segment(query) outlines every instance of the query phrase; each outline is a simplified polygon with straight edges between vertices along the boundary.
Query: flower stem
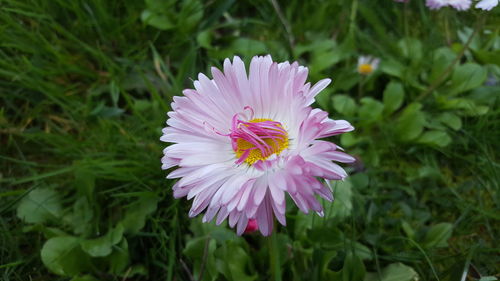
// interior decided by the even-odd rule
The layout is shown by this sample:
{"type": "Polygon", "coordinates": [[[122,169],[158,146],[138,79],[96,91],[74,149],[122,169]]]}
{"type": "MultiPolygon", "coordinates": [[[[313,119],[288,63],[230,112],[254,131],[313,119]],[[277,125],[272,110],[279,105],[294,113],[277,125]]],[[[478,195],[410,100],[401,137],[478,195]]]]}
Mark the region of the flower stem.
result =
{"type": "Polygon", "coordinates": [[[281,264],[280,259],[279,250],[277,242],[277,233],[275,232],[266,240],[268,240],[270,255],[269,254],[270,260],[271,276],[271,280],[276,281],[280,281],[282,280],[281,275],[281,264]]]}

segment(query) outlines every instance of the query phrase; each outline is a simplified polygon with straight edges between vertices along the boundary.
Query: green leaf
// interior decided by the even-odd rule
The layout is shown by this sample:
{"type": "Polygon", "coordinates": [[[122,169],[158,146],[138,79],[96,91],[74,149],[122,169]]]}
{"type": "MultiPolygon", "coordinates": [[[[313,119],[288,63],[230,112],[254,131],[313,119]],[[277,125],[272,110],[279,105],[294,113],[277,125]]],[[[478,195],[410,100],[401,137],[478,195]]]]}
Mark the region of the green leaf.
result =
{"type": "Polygon", "coordinates": [[[422,105],[418,103],[412,103],[406,107],[403,111],[401,115],[397,120],[395,128],[396,134],[401,141],[410,141],[417,138],[423,131],[423,127],[425,123],[425,117],[421,109],[422,105]]]}
{"type": "Polygon", "coordinates": [[[344,115],[345,116],[352,116],[355,114],[357,106],[356,103],[353,98],[350,97],[346,95],[341,94],[333,96],[332,100],[333,108],[338,112],[344,115]]]}
{"type": "Polygon", "coordinates": [[[401,263],[393,263],[384,268],[381,273],[379,278],[377,273],[368,274],[364,280],[367,281],[412,281],[419,280],[418,274],[413,268],[408,266],[401,263]]]}
{"type": "Polygon", "coordinates": [[[380,102],[374,99],[369,97],[366,97],[361,99],[361,104],[362,104],[359,110],[359,116],[360,122],[367,124],[370,124],[375,122],[381,119],[382,113],[384,109],[384,105],[380,102]]]}
{"type": "Polygon", "coordinates": [[[126,233],[136,233],[145,226],[146,221],[146,217],[155,211],[157,207],[158,199],[154,194],[148,194],[143,197],[139,199],[136,203],[132,205],[128,208],[124,217],[121,222],[123,226],[126,233]]]}
{"type": "Polygon", "coordinates": [[[42,223],[52,219],[55,219],[60,217],[62,213],[62,209],[59,194],[52,189],[48,188],[38,188],[33,190],[26,196],[22,199],[17,209],[17,216],[21,219],[28,223],[42,223]]]}
{"type": "Polygon", "coordinates": [[[118,245],[113,246],[113,252],[106,258],[109,262],[109,272],[113,274],[122,274],[130,263],[130,259],[127,240],[124,237],[118,245]]]}
{"type": "Polygon", "coordinates": [[[112,251],[112,247],[117,244],[121,241],[123,236],[124,228],[120,223],[114,228],[110,229],[107,234],[101,237],[95,239],[87,240],[81,242],[82,249],[91,256],[96,257],[103,257],[109,255],[112,251]]]}
{"type": "Polygon", "coordinates": [[[444,73],[446,69],[452,62],[456,57],[456,53],[448,47],[443,47],[436,50],[433,55],[433,60],[431,72],[429,78],[429,83],[433,82],[444,73]]]}
{"type": "Polygon", "coordinates": [[[429,248],[441,247],[445,247],[449,244],[447,244],[447,240],[451,237],[453,225],[450,223],[440,223],[431,227],[426,234],[424,242],[424,247],[429,248]]]}
{"type": "Polygon", "coordinates": [[[351,214],[353,206],[352,201],[352,185],[349,179],[341,181],[331,181],[331,185],[333,188],[334,200],[331,204],[332,204],[331,210],[326,212],[327,217],[324,218],[328,219],[333,219],[337,221],[340,221],[346,218],[351,214]]]}
{"type": "Polygon", "coordinates": [[[422,44],[419,39],[411,38],[403,38],[398,42],[398,46],[402,55],[407,58],[415,62],[420,62],[422,58],[423,54],[422,48],[422,44]]]}
{"type": "Polygon", "coordinates": [[[216,266],[219,272],[225,276],[227,280],[234,280],[249,281],[256,280],[258,276],[257,274],[250,275],[247,271],[247,269],[251,262],[250,256],[238,245],[233,241],[227,241],[229,242],[216,250],[215,254],[217,258],[216,266]]]}
{"type": "Polygon", "coordinates": [[[239,38],[235,40],[234,40],[230,48],[234,52],[240,54],[244,57],[251,57],[255,55],[262,54],[266,53],[267,49],[266,44],[261,41],[256,40],[248,38],[239,38]]]}
{"type": "Polygon", "coordinates": [[[447,126],[453,129],[454,130],[460,130],[462,126],[462,122],[460,118],[460,117],[455,114],[447,112],[445,112],[438,116],[438,120],[447,126]]]}
{"type": "Polygon", "coordinates": [[[364,278],[366,272],[365,267],[361,259],[353,254],[349,253],[346,257],[344,261],[344,265],[342,269],[342,280],[345,281],[362,281],[364,278]]]}
{"type": "Polygon", "coordinates": [[[405,94],[404,89],[401,83],[392,81],[386,87],[383,94],[384,111],[388,114],[392,113],[398,109],[399,109],[402,104],[404,100],[404,96],[405,94]]]}
{"type": "Polygon", "coordinates": [[[431,146],[444,147],[450,144],[452,140],[451,138],[446,132],[437,130],[433,130],[423,133],[417,140],[418,143],[429,145],[431,146]]]}
{"type": "Polygon", "coordinates": [[[489,111],[489,107],[484,105],[478,105],[475,101],[470,99],[462,98],[447,99],[442,97],[440,99],[438,96],[438,101],[444,109],[460,109],[466,115],[474,116],[483,115],[489,111]]]}
{"type": "Polygon", "coordinates": [[[360,190],[358,189],[363,189],[369,186],[369,178],[367,174],[365,173],[357,173],[355,174],[350,176],[350,177],[353,187],[354,188],[360,190]]]}
{"type": "Polygon", "coordinates": [[[141,13],[141,19],[145,24],[150,25],[161,30],[166,30],[174,28],[175,26],[172,22],[168,17],[167,15],[154,12],[147,9],[141,13]]]}
{"type": "Polygon", "coordinates": [[[199,32],[196,38],[198,44],[202,47],[207,49],[211,49],[212,47],[212,31],[210,30],[206,30],[199,32]]]}
{"type": "Polygon", "coordinates": [[[475,88],[483,84],[487,77],[487,72],[485,68],[477,64],[473,63],[466,63],[457,67],[456,67],[452,75],[451,82],[451,94],[456,94],[464,92],[475,88]]]}
{"type": "Polygon", "coordinates": [[[351,133],[346,133],[341,135],[340,138],[341,145],[345,147],[349,147],[353,146],[361,141],[363,139],[355,137],[355,133],[349,132],[351,133]]]}
{"type": "Polygon", "coordinates": [[[53,273],[63,276],[73,276],[82,272],[90,270],[90,261],[87,255],[82,250],[80,246],[80,239],[72,236],[63,236],[61,237],[55,237],[46,241],[41,250],[41,259],[45,266],[53,273]]]}
{"type": "Polygon", "coordinates": [[[89,233],[93,225],[92,221],[94,212],[87,198],[88,197],[83,196],[78,198],[73,205],[72,212],[64,216],[63,219],[67,224],[73,226],[73,233],[78,234],[89,233]]]}
{"type": "Polygon", "coordinates": [[[380,64],[380,69],[382,72],[395,77],[402,78],[403,78],[405,67],[404,65],[397,61],[392,59],[387,59],[389,60],[382,60],[380,64]]]}

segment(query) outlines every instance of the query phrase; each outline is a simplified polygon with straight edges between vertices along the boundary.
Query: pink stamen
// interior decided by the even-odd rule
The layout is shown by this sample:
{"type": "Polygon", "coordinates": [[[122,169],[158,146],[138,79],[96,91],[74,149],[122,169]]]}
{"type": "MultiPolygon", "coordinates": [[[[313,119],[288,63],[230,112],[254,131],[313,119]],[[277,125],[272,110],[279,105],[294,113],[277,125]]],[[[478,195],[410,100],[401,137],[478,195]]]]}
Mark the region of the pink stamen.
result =
{"type": "MultiPolygon", "coordinates": [[[[231,139],[232,148],[236,151],[238,150],[238,140],[243,140],[253,145],[253,147],[242,150],[243,153],[236,162],[236,164],[242,163],[249,155],[251,151],[256,149],[260,150],[263,157],[267,157],[273,153],[273,147],[266,142],[266,140],[272,140],[277,147],[278,145],[278,141],[286,138],[287,136],[286,130],[283,129],[280,122],[266,120],[261,122],[248,122],[238,119],[239,114],[235,114],[232,119],[231,132],[228,134],[231,139]]],[[[251,117],[253,118],[254,112],[252,108],[246,105],[245,110],[250,110],[251,117]]]]}

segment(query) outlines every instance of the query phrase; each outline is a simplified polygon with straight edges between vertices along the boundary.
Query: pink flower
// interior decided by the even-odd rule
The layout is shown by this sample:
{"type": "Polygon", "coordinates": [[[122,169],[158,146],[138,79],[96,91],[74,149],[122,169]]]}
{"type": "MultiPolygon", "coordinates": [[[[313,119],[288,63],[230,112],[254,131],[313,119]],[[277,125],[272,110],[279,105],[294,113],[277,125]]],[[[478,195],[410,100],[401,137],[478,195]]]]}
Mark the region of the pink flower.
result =
{"type": "Polygon", "coordinates": [[[482,0],[477,3],[475,7],[480,9],[487,10],[489,10],[488,11],[492,9],[496,6],[498,5],[499,1],[497,0],[482,0]]]}
{"type": "Polygon", "coordinates": [[[211,67],[212,79],[200,73],[193,89],[185,89],[182,97],[174,97],[166,127],[163,131],[162,141],[172,143],[164,151],[161,168],[179,167],[168,175],[169,179],[180,178],[173,186],[174,196],[194,199],[188,216],[193,217],[204,211],[203,222],[211,221],[215,217],[218,225],[228,218],[230,227],[237,226],[237,233],[241,235],[252,219],[256,220],[261,233],[266,236],[272,233],[274,217],[282,224],[286,226],[285,211],[286,207],[285,194],[289,195],[301,211],[308,213],[311,209],[322,217],[323,209],[315,195],[319,195],[329,201],[333,200],[332,192],[320,179],[343,180],[347,175],[343,168],[331,161],[346,163],[355,162],[354,158],[343,152],[335,144],[319,139],[348,132],[354,129],[347,121],[330,119],[327,112],[311,107],[316,95],[330,83],[331,79],[324,79],[313,85],[306,83],[308,69],[295,63],[275,63],[270,56],[256,57],[251,60],[248,76],[243,61],[237,56],[231,61],[226,59],[223,66],[224,71],[211,67]]]}
{"type": "Polygon", "coordinates": [[[463,11],[469,9],[471,5],[471,0],[426,0],[426,6],[430,8],[431,9],[436,10],[446,6],[450,6],[460,11],[463,11]]]}
{"type": "Polygon", "coordinates": [[[258,228],[257,220],[255,219],[249,219],[245,230],[244,233],[251,233],[257,230],[258,228]]]}

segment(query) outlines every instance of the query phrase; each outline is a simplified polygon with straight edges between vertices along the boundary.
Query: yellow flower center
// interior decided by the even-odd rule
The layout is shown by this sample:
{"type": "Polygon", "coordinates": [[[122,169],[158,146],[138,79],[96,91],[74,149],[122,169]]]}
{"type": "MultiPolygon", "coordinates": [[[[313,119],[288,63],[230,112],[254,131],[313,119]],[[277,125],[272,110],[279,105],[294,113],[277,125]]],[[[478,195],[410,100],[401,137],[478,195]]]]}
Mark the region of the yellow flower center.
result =
{"type": "Polygon", "coordinates": [[[236,144],[235,151],[237,158],[245,157],[243,161],[251,165],[260,160],[264,160],[275,154],[279,154],[289,146],[288,135],[286,131],[282,126],[281,123],[268,119],[257,118],[246,122],[242,122],[238,124],[238,136],[234,136],[235,144],[236,144]]]}
{"type": "Polygon", "coordinates": [[[358,71],[360,74],[367,75],[373,72],[373,68],[371,64],[360,64],[358,67],[358,71]]]}

